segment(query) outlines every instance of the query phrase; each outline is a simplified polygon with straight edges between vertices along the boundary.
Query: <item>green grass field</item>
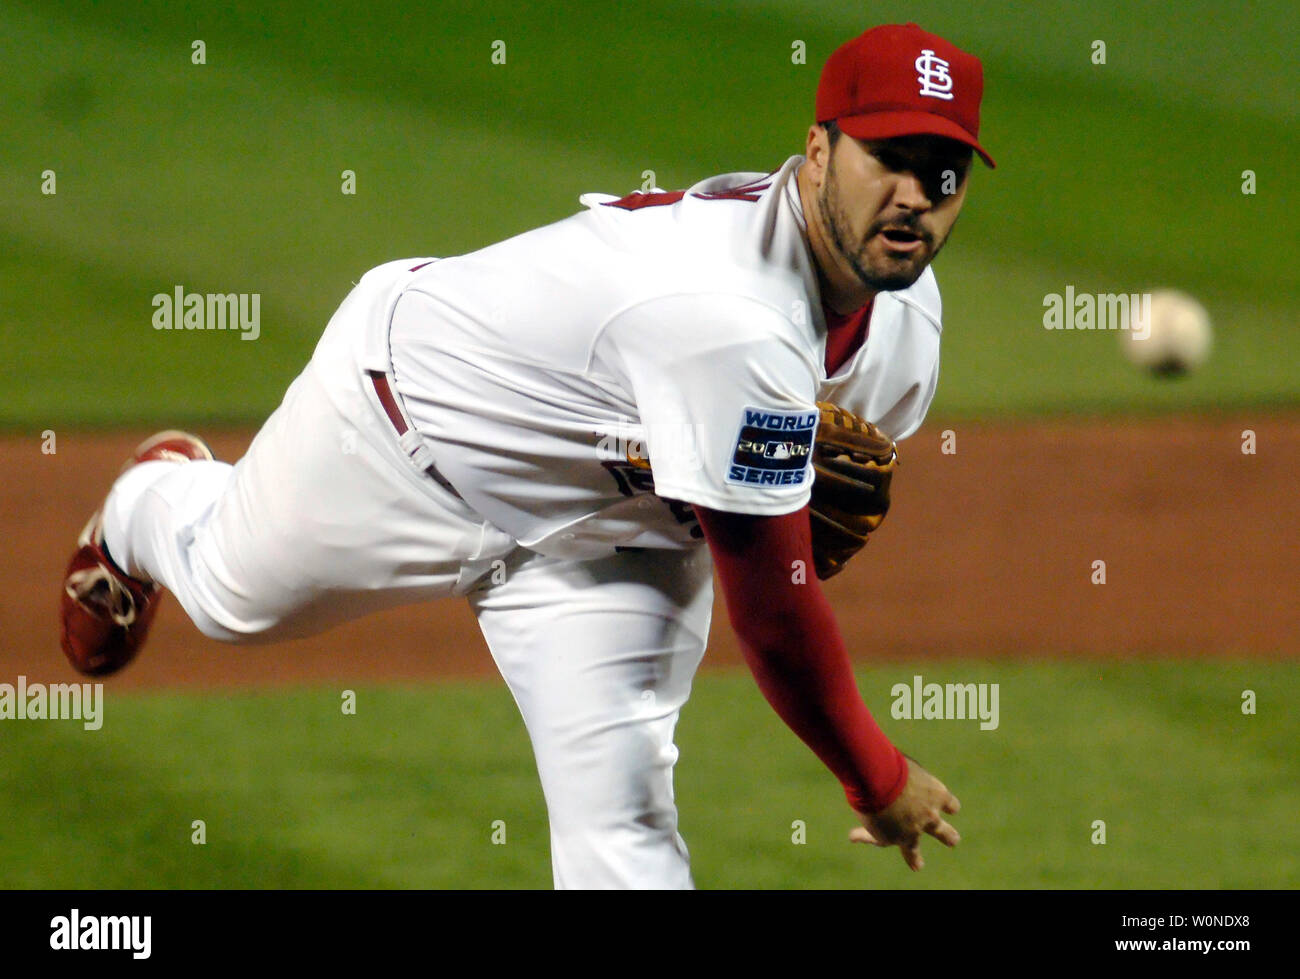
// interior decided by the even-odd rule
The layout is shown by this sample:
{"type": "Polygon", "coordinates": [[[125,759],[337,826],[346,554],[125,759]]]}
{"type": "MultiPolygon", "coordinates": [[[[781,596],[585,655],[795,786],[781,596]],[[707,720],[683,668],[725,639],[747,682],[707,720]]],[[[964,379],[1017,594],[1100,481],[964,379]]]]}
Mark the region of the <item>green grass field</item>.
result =
{"type": "Polygon", "coordinates": [[[1282,44],[1300,25],[1291,3],[1008,3],[997,6],[936,3],[671,2],[646,10],[583,0],[542,8],[455,0],[425,9],[363,2],[190,5],[154,0],[129,4],[41,1],[0,7],[0,107],[7,122],[0,216],[0,427],[21,428],[132,422],[260,421],[274,406],[339,301],[364,270],[398,256],[460,253],[574,212],[583,190],[631,191],[651,169],[662,187],[679,187],[716,172],[771,169],[802,148],[820,64],[835,45],[874,22],[912,18],[982,55],[988,82],[982,134],[1000,169],[977,172],[954,240],[936,266],[945,294],[945,358],[936,412],[960,415],[1227,407],[1300,401],[1293,351],[1297,340],[1296,200],[1291,173],[1300,148],[1296,98],[1300,69],[1282,44]],[[1113,334],[1051,334],[1042,329],[1043,297],[1071,285],[1088,292],[1131,292],[1172,284],[1201,297],[1219,326],[1213,367],[1177,385],[1153,383],[1121,362],[1113,334]],[[150,297],[180,284],[192,291],[261,293],[263,337],[154,332],[150,297]],[[340,194],[342,170],[357,172],[357,195],[340,194]],[[55,170],[57,195],[39,193],[44,170],[55,170]],[[192,40],[206,43],[206,65],[190,64],[192,40]],[[1095,39],[1108,42],[1106,65],[1090,62],[1095,39]],[[1258,194],[1241,193],[1244,169],[1256,171],[1258,194]],[[491,64],[492,41],[506,41],[506,64],[491,64]],[[791,64],[794,41],[807,43],[807,64],[791,64]]]}
{"type": "MultiPolygon", "coordinates": [[[[1272,888],[1300,886],[1300,759],[1300,716],[1282,706],[1300,698],[1300,677],[1290,666],[1237,662],[997,664],[973,661],[928,665],[926,681],[999,683],[1000,726],[981,732],[976,721],[890,721],[890,688],[914,674],[908,663],[873,667],[858,677],[868,702],[897,742],[944,777],[964,803],[955,823],[965,838],[951,853],[930,840],[925,872],[912,875],[895,853],[852,845],[844,839],[852,820],[835,783],[771,712],[748,676],[704,673],[680,723],[677,796],[698,886],[710,888],[1272,888]],[[1241,714],[1241,690],[1258,695],[1258,715],[1241,714]],[[1094,819],[1106,822],[1106,844],[1092,844],[1094,819]],[[795,820],[804,821],[806,844],[792,843],[795,820]]],[[[117,695],[107,687],[103,729],[88,733],[76,722],[7,722],[0,793],[7,803],[0,841],[0,887],[132,888],[549,888],[547,823],[527,741],[509,694],[498,684],[359,690],[356,716],[343,716],[335,688],[233,695],[117,695]],[[195,819],[206,822],[207,844],[190,842],[195,819]],[[494,820],[505,821],[506,844],[491,843],[494,820]]]]}
{"type": "MultiPolygon", "coordinates": [[[[946,307],[943,364],[935,418],[1232,410],[1299,405],[1295,161],[1300,155],[1300,65],[1288,46],[1300,16],[1289,1],[1128,3],[793,0],[666,0],[651,7],[579,0],[551,6],[456,0],[424,4],[17,0],[0,5],[0,202],[0,431],[261,422],[306,360],[329,315],[365,269],[400,256],[459,254],[575,212],[580,192],[636,190],[649,170],[665,189],[731,170],[770,170],[802,149],[820,65],[837,44],[875,23],[913,19],[983,57],[987,77],[982,136],[1000,168],[977,171],[955,236],[936,266],[946,307]],[[1042,299],[1070,285],[1082,292],[1133,292],[1173,285],[1200,297],[1216,320],[1216,352],[1204,371],[1175,383],[1151,380],[1122,361],[1114,335],[1045,332],[1042,299]],[[262,337],[153,331],[151,296],[174,289],[261,294],[262,337]],[[356,171],[356,196],[340,193],[342,170],[356,171]],[[506,41],[507,64],[490,62],[494,40],[506,41]],[[1107,42],[1107,64],[1091,63],[1094,40],[1107,42]],[[193,40],[206,43],[206,65],[191,64],[193,40]],[[44,170],[56,172],[57,194],[41,194],[44,170]],[[1242,171],[1256,173],[1257,194],[1242,194],[1242,171]],[[807,64],[791,63],[793,42],[806,42],[807,64]]],[[[965,802],[958,853],[930,844],[926,873],[911,875],[896,854],[850,847],[839,788],[766,706],[747,675],[703,674],[681,723],[677,793],[700,887],[894,888],[1294,887],[1300,884],[1298,675],[1292,666],[1220,661],[1018,665],[953,661],[927,679],[1002,683],[1002,726],[988,733],[969,722],[888,721],[888,687],[913,675],[907,664],[867,670],[862,687],[889,734],[948,781],[965,802]],[[1259,715],[1241,715],[1240,692],[1258,691],[1259,715]],[[1093,820],[1106,821],[1107,844],[1091,844],[1093,820]],[[793,821],[805,821],[807,844],[791,843],[793,821]]],[[[93,734],[69,722],[0,725],[0,887],[549,887],[545,812],[522,722],[501,685],[449,685],[361,691],[358,716],[340,715],[337,690],[188,695],[108,694],[106,726],[93,734]],[[190,844],[193,819],[206,821],[207,845],[190,844]],[[506,821],[508,844],[489,843],[495,819],[506,821]]]]}

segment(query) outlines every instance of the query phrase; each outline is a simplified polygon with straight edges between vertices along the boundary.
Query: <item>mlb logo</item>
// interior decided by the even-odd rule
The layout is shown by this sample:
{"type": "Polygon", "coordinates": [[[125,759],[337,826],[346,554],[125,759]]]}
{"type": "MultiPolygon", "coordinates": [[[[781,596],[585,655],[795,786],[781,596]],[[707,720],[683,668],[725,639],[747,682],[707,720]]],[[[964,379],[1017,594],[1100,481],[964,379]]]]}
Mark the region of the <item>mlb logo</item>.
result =
{"type": "Polygon", "coordinates": [[[801,485],[808,481],[808,470],[819,416],[816,412],[795,412],[745,408],[727,476],[727,481],[757,486],[778,486],[801,485]]]}
{"type": "Polygon", "coordinates": [[[807,445],[790,441],[782,441],[768,444],[763,448],[763,457],[770,460],[787,460],[799,458],[808,455],[807,445]]]}

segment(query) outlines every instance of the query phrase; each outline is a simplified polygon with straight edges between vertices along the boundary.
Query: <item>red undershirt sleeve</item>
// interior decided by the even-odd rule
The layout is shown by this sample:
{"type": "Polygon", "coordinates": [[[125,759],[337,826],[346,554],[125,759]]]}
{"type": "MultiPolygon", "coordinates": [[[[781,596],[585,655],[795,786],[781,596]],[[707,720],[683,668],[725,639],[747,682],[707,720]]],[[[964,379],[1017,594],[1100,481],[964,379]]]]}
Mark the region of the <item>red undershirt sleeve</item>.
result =
{"type": "Polygon", "coordinates": [[[862,812],[875,812],[888,806],[903,790],[907,776],[907,762],[875,722],[857,690],[847,650],[831,608],[814,573],[808,507],[780,516],[755,516],[710,510],[698,505],[694,507],[714,560],[731,622],[760,690],[783,720],[842,782],[850,805],[862,812]],[[802,561],[803,575],[796,575],[797,561],[802,561]]]}

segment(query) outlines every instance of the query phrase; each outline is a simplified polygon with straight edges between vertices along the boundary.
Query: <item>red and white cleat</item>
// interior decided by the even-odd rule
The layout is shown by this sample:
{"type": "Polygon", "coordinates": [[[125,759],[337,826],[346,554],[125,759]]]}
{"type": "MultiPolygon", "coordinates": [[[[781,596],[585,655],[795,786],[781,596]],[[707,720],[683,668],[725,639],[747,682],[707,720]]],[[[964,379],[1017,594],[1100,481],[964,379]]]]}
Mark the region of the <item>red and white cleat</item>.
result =
{"type": "MultiPolygon", "coordinates": [[[[61,646],[72,666],[83,674],[100,676],[114,673],[131,661],[143,644],[164,591],[159,585],[130,577],[116,566],[105,550],[101,509],[94,513],[80,535],[77,548],[66,570],[61,600],[61,646]]],[[[214,459],[211,450],[200,438],[185,432],[170,430],[155,434],[140,444],[120,472],[147,461],[171,461],[184,462],[214,459]]]]}

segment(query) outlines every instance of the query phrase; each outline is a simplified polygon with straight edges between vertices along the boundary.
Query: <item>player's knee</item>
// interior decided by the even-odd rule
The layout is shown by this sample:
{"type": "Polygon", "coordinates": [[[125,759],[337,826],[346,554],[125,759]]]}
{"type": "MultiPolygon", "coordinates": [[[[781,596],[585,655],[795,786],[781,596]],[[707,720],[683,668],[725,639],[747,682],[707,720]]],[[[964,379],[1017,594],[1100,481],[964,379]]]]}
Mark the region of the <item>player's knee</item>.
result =
{"type": "Polygon", "coordinates": [[[558,823],[552,818],[551,848],[557,886],[565,888],[600,889],[674,889],[691,887],[688,855],[676,829],[676,811],[671,807],[656,807],[614,818],[602,818],[597,814],[588,814],[588,818],[558,823]]]}
{"type": "Polygon", "coordinates": [[[274,623],[262,621],[231,620],[226,624],[207,614],[191,614],[191,619],[202,634],[208,638],[228,644],[239,645],[253,645],[278,641],[274,623]]]}
{"type": "Polygon", "coordinates": [[[239,645],[252,645],[279,641],[293,636],[286,634],[285,617],[270,613],[265,608],[241,607],[238,603],[219,602],[211,595],[203,596],[199,592],[184,596],[177,596],[192,622],[205,637],[224,643],[239,645]]]}
{"type": "Polygon", "coordinates": [[[658,793],[637,794],[620,800],[607,800],[602,803],[596,800],[584,799],[573,805],[552,805],[549,812],[552,834],[573,849],[597,852],[611,840],[621,840],[633,847],[652,847],[674,843],[677,835],[678,817],[675,805],[670,798],[660,797],[658,793]]]}

